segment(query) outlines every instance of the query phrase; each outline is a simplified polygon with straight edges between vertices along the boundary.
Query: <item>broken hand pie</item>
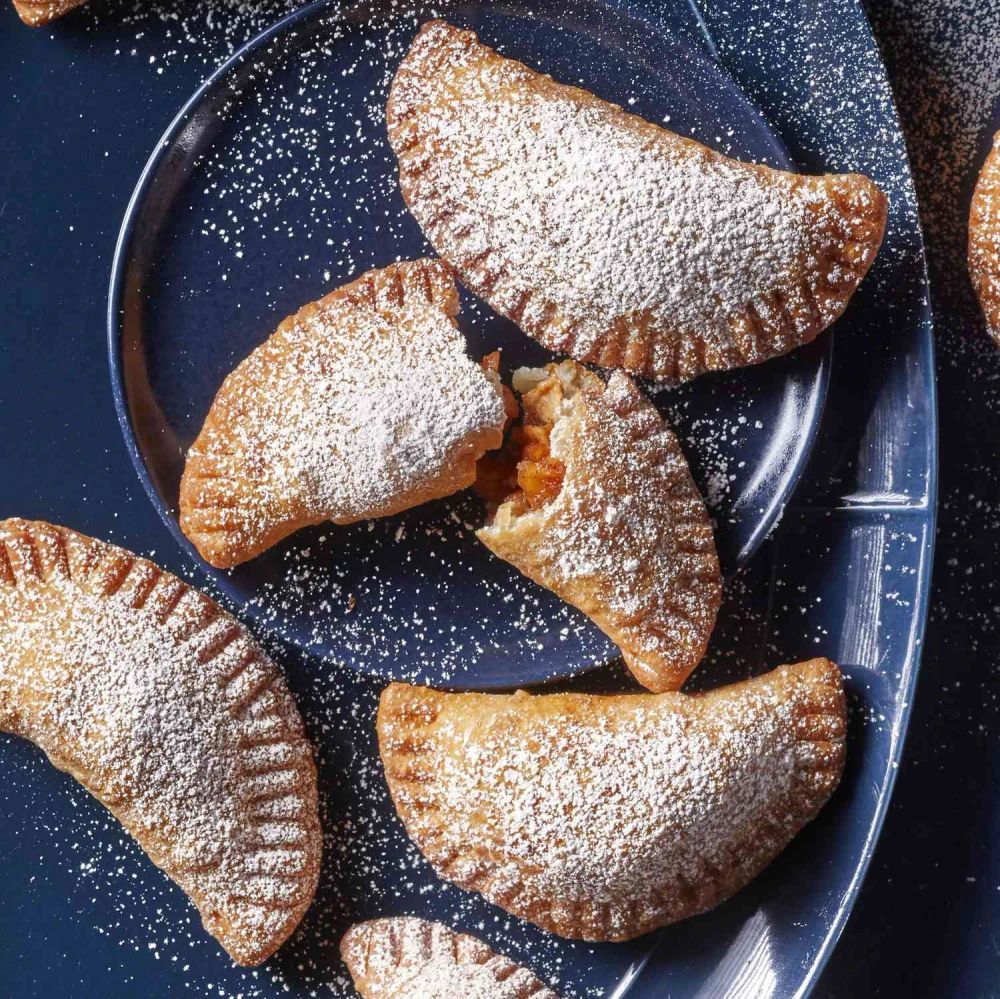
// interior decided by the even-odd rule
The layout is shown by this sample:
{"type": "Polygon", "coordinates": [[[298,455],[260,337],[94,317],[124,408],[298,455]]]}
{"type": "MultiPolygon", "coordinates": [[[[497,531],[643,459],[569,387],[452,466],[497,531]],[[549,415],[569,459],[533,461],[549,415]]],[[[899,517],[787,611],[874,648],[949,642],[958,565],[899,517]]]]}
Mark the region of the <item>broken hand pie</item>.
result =
{"type": "Polygon", "coordinates": [[[481,464],[477,489],[494,492],[499,509],[478,536],[494,553],[589,616],[619,647],[627,666],[643,685],[655,691],[677,689],[703,658],[721,599],[721,576],[710,521],[677,439],[654,407],[628,377],[616,371],[607,382],[571,360],[542,369],[521,369],[514,375],[514,388],[522,393],[523,424],[513,430],[500,461],[516,468],[516,481],[496,476],[497,459],[487,455],[481,464]]]}
{"type": "Polygon", "coordinates": [[[206,928],[239,964],[258,964],[272,954],[295,929],[312,899],[318,875],[321,850],[315,767],[297,710],[277,669],[242,627],[211,600],[153,564],[116,547],[46,523],[10,520],[0,523],[0,730],[27,738],[43,749],[55,766],[71,774],[114,814],[153,860],[193,899],[206,928]]]}
{"type": "Polygon", "coordinates": [[[994,138],[992,149],[980,173],[974,194],[970,214],[968,256],[970,275],[985,317],[988,329],[994,339],[1000,344],[1000,131],[994,138]]]}
{"type": "Polygon", "coordinates": [[[498,378],[467,357],[464,339],[454,322],[460,306],[449,268],[436,260],[417,260],[372,271],[292,316],[226,378],[188,455],[180,490],[180,524],[207,562],[222,569],[244,562],[302,527],[329,520],[341,524],[390,515],[470,486],[478,457],[501,443],[506,414],[498,378]]]}
{"type": "Polygon", "coordinates": [[[356,988],[364,999],[558,999],[554,992],[545,987],[532,973],[497,954],[483,942],[471,936],[457,933],[440,924],[412,917],[394,917],[374,920],[353,926],[343,937],[340,946],[341,957],[351,973],[356,988]]]}
{"type": "Polygon", "coordinates": [[[658,380],[686,380],[707,371],[740,367],[780,355],[813,339],[840,315],[878,252],[886,219],[886,198],[868,178],[857,175],[804,176],[734,160],[625,112],[581,89],[565,86],[481,44],[474,33],[434,20],[423,27],[396,73],[387,108],[388,136],[399,161],[401,189],[408,206],[437,252],[457,269],[465,285],[546,347],[606,367],[619,367],[658,380]]]}
{"type": "Polygon", "coordinates": [[[24,23],[33,27],[42,26],[62,16],[77,7],[81,6],[87,0],[14,0],[14,7],[24,23]]]}
{"type": "Polygon", "coordinates": [[[815,659],[704,694],[456,694],[393,683],[383,692],[378,713],[379,746],[393,801],[410,837],[440,875],[512,913],[561,936],[596,941],[623,941],[711,908],[748,884],[818,812],[838,783],[843,768],[846,709],[840,670],[826,659],[815,659]]]}

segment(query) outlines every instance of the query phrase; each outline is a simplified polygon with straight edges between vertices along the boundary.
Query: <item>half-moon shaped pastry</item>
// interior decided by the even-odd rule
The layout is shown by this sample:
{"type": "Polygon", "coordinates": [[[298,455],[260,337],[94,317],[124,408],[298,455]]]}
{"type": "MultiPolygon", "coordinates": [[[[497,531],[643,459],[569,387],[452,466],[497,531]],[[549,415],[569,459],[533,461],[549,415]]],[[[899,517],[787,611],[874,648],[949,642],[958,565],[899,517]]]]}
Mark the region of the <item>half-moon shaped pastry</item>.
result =
{"type": "MultiPolygon", "coordinates": [[[[616,371],[607,382],[571,360],[538,369],[520,369],[514,376],[514,388],[522,393],[523,424],[512,433],[505,456],[507,468],[516,470],[503,482],[488,481],[490,489],[506,496],[488,525],[477,536],[500,557],[589,616],[619,647],[627,666],[642,684],[655,692],[679,688],[704,655],[721,601],[722,583],[710,520],[677,439],[654,407],[627,376],[616,371]]],[[[489,481],[495,465],[489,455],[482,463],[489,481]]]]}
{"type": "Polygon", "coordinates": [[[560,936],[597,941],[622,941],[712,908],[747,885],[817,813],[837,785],[843,768],[846,708],[839,668],[818,658],[704,694],[458,694],[394,683],[383,692],[378,715],[379,745],[392,798],[410,837],[441,876],[560,936]]]}
{"type": "Polygon", "coordinates": [[[974,194],[970,214],[968,255],[970,275],[981,305],[988,330],[1000,345],[1000,131],[994,138],[993,145],[980,173],[974,194]]]}
{"type": "Polygon", "coordinates": [[[42,26],[60,17],[86,2],[86,0],[14,0],[15,9],[25,24],[35,27],[42,26]]]}
{"type": "Polygon", "coordinates": [[[477,938],[455,932],[440,924],[413,917],[395,917],[374,920],[352,926],[341,940],[340,953],[352,976],[356,989],[364,999],[559,999],[530,972],[497,953],[477,938]]]}
{"type": "Polygon", "coordinates": [[[9,520],[0,523],[0,729],[35,742],[56,767],[76,777],[126,828],[155,863],[191,897],[207,929],[239,964],[256,965],[271,955],[296,928],[313,897],[322,856],[315,767],[298,712],[278,670],[240,624],[208,598],[150,562],[116,547],[46,523],[9,520]]]}
{"type": "Polygon", "coordinates": [[[388,136],[398,158],[403,198],[436,250],[458,270],[463,283],[543,345],[582,360],[668,381],[760,362],[811,341],[840,315],[878,252],[886,219],[886,198],[868,178],[856,175],[808,177],[737,161],[630,114],[581,89],[563,86],[480,43],[475,34],[434,20],[423,27],[396,73],[387,108],[388,136]]]}
{"type": "Polygon", "coordinates": [[[501,442],[506,416],[498,378],[466,356],[465,342],[454,321],[460,306],[451,272],[442,262],[424,259],[371,271],[291,316],[226,378],[189,453],[180,488],[180,526],[206,560],[215,567],[230,567],[248,560],[300,528],[329,520],[339,524],[386,516],[453,493],[473,483],[477,458],[501,442]]]}

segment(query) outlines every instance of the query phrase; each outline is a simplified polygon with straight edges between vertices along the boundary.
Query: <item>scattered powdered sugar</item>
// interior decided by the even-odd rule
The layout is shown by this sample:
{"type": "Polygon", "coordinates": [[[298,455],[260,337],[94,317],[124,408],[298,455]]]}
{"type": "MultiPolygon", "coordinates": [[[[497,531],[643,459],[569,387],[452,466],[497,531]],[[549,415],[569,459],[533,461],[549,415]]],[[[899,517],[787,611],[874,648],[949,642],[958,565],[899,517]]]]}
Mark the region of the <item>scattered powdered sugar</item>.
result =
{"type": "Polygon", "coordinates": [[[934,318],[940,478],[933,583],[917,693],[898,780],[881,839],[859,903],[831,963],[824,995],[842,995],[862,982],[870,994],[899,995],[953,991],[959,966],[965,991],[990,993],[997,979],[996,951],[988,947],[962,949],[968,935],[941,944],[927,918],[929,898],[938,906],[959,905],[964,913],[982,913],[983,925],[995,924],[997,889],[994,837],[971,837],[967,850],[951,851],[956,828],[977,828],[985,812],[996,806],[997,733],[1000,728],[1000,501],[1000,352],[987,334],[968,276],[967,222],[974,183],[1000,119],[1000,4],[993,0],[871,0],[867,7],[888,64],[912,162],[925,238],[934,318]],[[886,962],[884,956],[900,949],[912,957],[904,963],[886,962]],[[920,829],[919,844],[910,849],[915,829],[920,829]],[[867,948],[877,934],[879,946],[867,948]]]}
{"type": "Polygon", "coordinates": [[[470,671],[507,668],[513,660],[538,677],[584,670],[607,662],[615,653],[613,646],[583,615],[491,556],[473,535],[485,517],[482,503],[469,493],[450,501],[409,511],[392,519],[356,525],[347,535],[322,526],[307,541],[282,553],[274,578],[263,581],[247,602],[248,608],[271,634],[302,646],[327,660],[383,676],[428,683],[469,682],[470,671]]]}
{"type": "Polygon", "coordinates": [[[900,97],[900,111],[907,134],[922,222],[928,238],[928,262],[934,299],[939,365],[964,371],[974,382],[976,398],[984,398],[992,411],[1000,408],[1000,381],[997,377],[996,348],[989,338],[980,335],[982,319],[977,316],[967,270],[967,224],[973,184],[980,169],[992,120],[997,128],[996,103],[1000,88],[1000,9],[995,2],[971,5],[958,0],[927,0],[911,5],[896,1],[872,6],[874,24],[885,37],[885,49],[900,97]]]}
{"type": "Polygon", "coordinates": [[[155,74],[160,75],[168,68],[190,62],[203,65],[213,65],[283,16],[303,5],[303,0],[142,0],[94,0],[84,9],[94,31],[105,32],[123,27],[130,44],[119,49],[117,53],[122,58],[145,58],[155,74]],[[154,41],[153,54],[146,54],[146,41],[154,41]]]}

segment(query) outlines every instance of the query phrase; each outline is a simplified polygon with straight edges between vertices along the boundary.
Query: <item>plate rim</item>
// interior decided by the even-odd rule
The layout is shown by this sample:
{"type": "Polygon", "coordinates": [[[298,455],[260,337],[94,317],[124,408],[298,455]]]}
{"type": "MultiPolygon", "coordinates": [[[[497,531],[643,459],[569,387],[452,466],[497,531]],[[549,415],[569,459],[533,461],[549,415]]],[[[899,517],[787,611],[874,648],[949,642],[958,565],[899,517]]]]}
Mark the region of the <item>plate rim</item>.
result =
{"type": "Polygon", "coordinates": [[[139,447],[129,410],[122,349],[122,315],[130,249],[135,235],[139,212],[160,167],[175,141],[206,94],[221,80],[242,64],[259,47],[265,45],[317,8],[334,4],[338,0],[312,0],[307,4],[284,16],[237,49],[211,72],[185,101],[161,135],[144,165],[127,204],[115,243],[108,290],[106,314],[106,348],[112,394],[117,421],[132,465],[156,513],[185,553],[196,562],[201,573],[211,581],[194,546],[180,530],[176,519],[170,516],[154,483],[139,447]]]}
{"type": "MultiPolygon", "coordinates": [[[[892,506],[897,516],[916,519],[926,527],[926,538],[920,550],[921,567],[917,587],[916,603],[906,644],[907,653],[896,697],[901,706],[893,724],[883,776],[878,789],[877,801],[856,867],[817,950],[804,971],[793,999],[806,999],[813,993],[840,939],[865,882],[876,849],[880,841],[897,780],[908,733],[921,666],[930,607],[937,536],[939,483],[939,430],[935,338],[935,316],[929,293],[931,287],[924,231],[905,132],[883,54],[862,0],[847,0],[842,10],[850,9],[869,50],[875,54],[885,92],[886,106],[902,140],[898,153],[902,168],[901,177],[912,198],[912,233],[919,258],[919,287],[923,292],[918,323],[914,324],[915,339],[926,359],[926,368],[920,366],[921,386],[926,395],[926,490],[921,503],[892,506]]],[[[822,512],[861,510],[858,505],[842,503],[806,505],[799,508],[822,512]]],[[[837,11],[837,0],[809,0],[811,6],[837,11]]],[[[700,14],[698,4],[705,0],[686,0],[700,14]]]]}

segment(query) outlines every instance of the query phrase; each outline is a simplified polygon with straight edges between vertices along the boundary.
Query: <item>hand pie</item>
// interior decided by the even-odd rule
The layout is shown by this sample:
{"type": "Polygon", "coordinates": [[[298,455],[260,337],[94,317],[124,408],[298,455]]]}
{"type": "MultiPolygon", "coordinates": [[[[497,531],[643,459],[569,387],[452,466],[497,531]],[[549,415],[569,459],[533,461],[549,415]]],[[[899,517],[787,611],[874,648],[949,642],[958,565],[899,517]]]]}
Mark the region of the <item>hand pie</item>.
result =
{"type": "Polygon", "coordinates": [[[686,380],[706,371],[746,366],[785,353],[813,339],[840,315],[877,253],[886,220],[886,198],[867,177],[854,175],[807,177],[734,160],[641,119],[578,88],[563,86],[480,43],[474,33],[434,20],[423,27],[396,73],[387,108],[388,135],[398,159],[403,198],[438,253],[455,266],[465,284],[543,345],[582,360],[662,380],[686,380]]]}
{"type": "Polygon", "coordinates": [[[314,896],[321,856],[315,765],[297,711],[278,670],[240,624],[208,598],[156,566],[121,549],[44,522],[0,521],[0,730],[27,738],[43,749],[53,764],[79,780],[130,832],[154,862],[192,898],[207,929],[238,964],[255,965],[269,957],[295,929],[314,896]]]}
{"type": "Polygon", "coordinates": [[[246,561],[302,527],[328,520],[341,524],[390,515],[467,487],[474,480],[476,459],[501,442],[506,413],[497,377],[466,357],[465,341],[454,323],[460,304],[449,268],[437,261],[419,259],[372,271],[292,315],[225,380],[189,453],[180,489],[180,524],[206,561],[221,569],[246,561]]]}
{"type": "Polygon", "coordinates": [[[993,146],[979,176],[970,211],[968,256],[970,274],[986,320],[988,330],[1000,345],[1000,131],[994,138],[993,146]]]}
{"type": "Polygon", "coordinates": [[[86,2],[86,0],[14,0],[15,9],[25,24],[35,27],[44,25],[60,17],[86,2]]]}
{"type": "Polygon", "coordinates": [[[442,925],[413,917],[379,919],[353,926],[343,937],[340,946],[341,957],[351,973],[356,988],[364,999],[558,999],[554,992],[545,987],[532,973],[499,955],[477,938],[455,932],[442,925]]]}
{"type": "Polygon", "coordinates": [[[630,670],[643,685],[654,691],[677,689],[702,659],[721,599],[721,578],[710,520],[676,438],[656,410],[627,376],[615,372],[607,383],[573,361],[539,369],[521,369],[514,375],[514,388],[522,393],[523,424],[513,430],[499,462],[490,455],[481,462],[480,488],[503,500],[489,524],[477,535],[494,553],[589,616],[618,645],[630,670]]]}
{"type": "Polygon", "coordinates": [[[712,908],[748,884],[816,814],[838,784],[843,765],[846,709],[839,668],[818,658],[705,694],[527,695],[451,694],[395,683],[383,691],[378,716],[379,745],[391,795],[409,836],[442,877],[559,936],[597,941],[622,941],[712,908]]]}

